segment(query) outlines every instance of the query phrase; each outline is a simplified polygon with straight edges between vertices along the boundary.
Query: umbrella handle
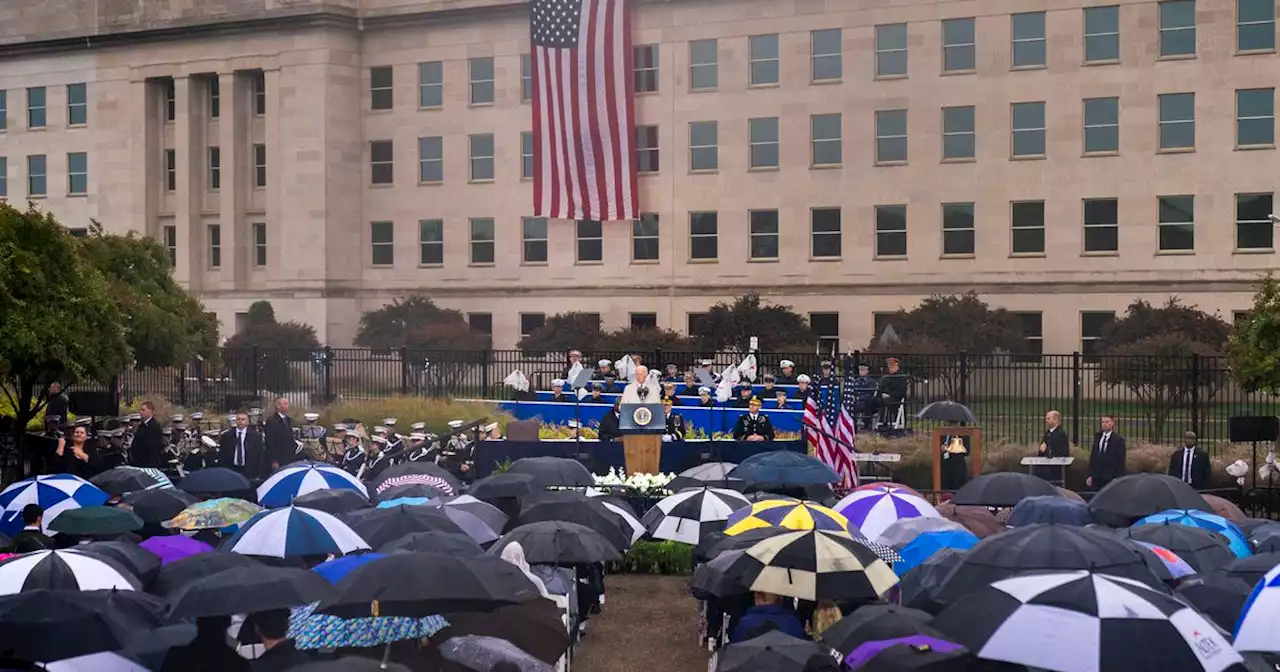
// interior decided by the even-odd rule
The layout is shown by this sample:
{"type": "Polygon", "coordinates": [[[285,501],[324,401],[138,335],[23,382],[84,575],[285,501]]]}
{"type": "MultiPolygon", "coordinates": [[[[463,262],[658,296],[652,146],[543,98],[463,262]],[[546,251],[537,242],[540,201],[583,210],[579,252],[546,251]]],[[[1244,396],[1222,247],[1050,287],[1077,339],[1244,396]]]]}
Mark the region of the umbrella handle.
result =
{"type": "Polygon", "coordinates": [[[389,660],[391,651],[390,644],[389,642],[385,647],[383,656],[378,669],[384,670],[388,669],[389,660]]]}

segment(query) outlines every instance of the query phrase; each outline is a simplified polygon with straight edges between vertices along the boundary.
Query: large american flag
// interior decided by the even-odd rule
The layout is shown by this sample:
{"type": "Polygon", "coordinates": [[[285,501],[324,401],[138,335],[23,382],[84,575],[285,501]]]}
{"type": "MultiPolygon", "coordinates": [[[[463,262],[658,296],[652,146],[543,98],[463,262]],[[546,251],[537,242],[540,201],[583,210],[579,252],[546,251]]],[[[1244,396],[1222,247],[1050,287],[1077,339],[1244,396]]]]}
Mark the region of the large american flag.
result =
{"type": "Polygon", "coordinates": [[[852,460],[853,448],[856,442],[856,432],[852,413],[853,397],[852,375],[847,374],[839,387],[832,385],[819,388],[806,399],[804,420],[806,427],[806,437],[815,455],[834,470],[841,478],[841,485],[846,489],[856,487],[858,483],[857,464],[852,460]]]}
{"type": "Polygon", "coordinates": [[[635,128],[629,0],[533,0],[531,8],[533,108],[534,216],[562,219],[626,220],[639,218],[635,156],[635,128]]]}

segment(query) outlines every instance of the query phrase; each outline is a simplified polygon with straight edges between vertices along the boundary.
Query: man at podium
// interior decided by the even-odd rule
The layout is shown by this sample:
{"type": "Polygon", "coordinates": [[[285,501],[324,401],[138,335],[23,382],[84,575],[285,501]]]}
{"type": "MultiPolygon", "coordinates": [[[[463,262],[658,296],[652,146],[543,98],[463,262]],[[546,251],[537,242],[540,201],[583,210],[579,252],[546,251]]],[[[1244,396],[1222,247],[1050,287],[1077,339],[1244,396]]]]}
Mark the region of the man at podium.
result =
{"type": "MultiPolygon", "coordinates": [[[[1061,426],[1062,420],[1060,412],[1056,410],[1051,410],[1046,413],[1045,418],[1046,429],[1039,447],[1037,456],[1044,458],[1064,458],[1070,456],[1070,442],[1061,426]]],[[[1050,481],[1058,476],[1054,467],[1038,467],[1034,473],[1050,481]]]]}
{"type": "Polygon", "coordinates": [[[661,398],[661,389],[655,375],[651,377],[647,367],[643,365],[638,365],[635,370],[635,381],[628,383],[624,389],[621,398],[621,404],[635,404],[658,403],[661,398]]]}
{"type": "Polygon", "coordinates": [[[762,401],[757,397],[751,397],[748,407],[748,412],[739,417],[733,432],[734,441],[773,441],[775,434],[769,417],[761,413],[762,401]]]}

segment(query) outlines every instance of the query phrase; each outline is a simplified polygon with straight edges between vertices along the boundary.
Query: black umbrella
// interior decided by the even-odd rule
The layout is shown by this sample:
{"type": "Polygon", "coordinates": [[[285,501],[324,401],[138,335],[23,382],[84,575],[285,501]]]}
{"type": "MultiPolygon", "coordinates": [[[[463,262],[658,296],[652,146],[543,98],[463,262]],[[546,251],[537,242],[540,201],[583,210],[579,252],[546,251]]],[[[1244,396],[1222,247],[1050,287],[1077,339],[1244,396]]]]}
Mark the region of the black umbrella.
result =
{"type": "Polygon", "coordinates": [[[490,548],[490,554],[497,555],[511,542],[518,542],[522,545],[527,561],[536,564],[587,564],[619,560],[622,556],[618,548],[605,537],[591,528],[575,523],[553,520],[520,525],[507,533],[490,548]]]}
{"type": "Polygon", "coordinates": [[[146,523],[161,523],[169,520],[176,516],[188,507],[199,502],[199,498],[183,490],[172,488],[165,488],[132,493],[126,496],[124,500],[131,508],[134,513],[146,523]]]}
{"type": "Polygon", "coordinates": [[[217,494],[253,491],[251,483],[244,475],[230,469],[221,467],[212,467],[198,470],[190,473],[181,481],[181,488],[189,493],[206,494],[217,494]]]}
{"type": "Polygon", "coordinates": [[[690,592],[696,599],[706,601],[722,597],[750,593],[750,584],[744,581],[744,574],[733,570],[735,565],[744,554],[746,550],[732,550],[721,553],[707,562],[698,565],[690,581],[690,592]]]}
{"type": "Polygon", "coordinates": [[[587,527],[601,534],[620,551],[624,551],[631,547],[630,528],[624,529],[621,519],[599,502],[588,500],[578,502],[567,501],[559,502],[535,502],[522,508],[516,524],[523,525],[536,522],[559,521],[574,523],[587,527]]]}
{"type": "Polygon", "coordinates": [[[379,615],[427,616],[450,611],[488,611],[504,605],[517,604],[540,597],[539,591],[522,570],[500,558],[491,556],[459,557],[435,553],[396,553],[364,564],[351,571],[337,585],[338,597],[321,602],[319,612],[342,615],[369,616],[374,602],[379,615]]]}
{"type": "Polygon", "coordinates": [[[729,477],[743,480],[749,488],[764,489],[772,487],[781,488],[801,488],[812,485],[835,483],[840,482],[840,477],[827,465],[817,458],[806,454],[788,450],[776,450],[757,453],[747,458],[730,472],[729,477]]]}
{"type": "Polygon", "coordinates": [[[1235,555],[1230,549],[1226,538],[1217,533],[1202,528],[1186,525],[1166,523],[1140,525],[1121,531],[1121,535],[1137,541],[1142,541],[1166,548],[1176,554],[1185,561],[1198,573],[1204,574],[1226,565],[1235,559],[1235,555]]]}
{"type": "Polygon", "coordinates": [[[131,492],[144,491],[161,483],[160,479],[144,470],[133,467],[124,466],[110,469],[92,477],[89,482],[111,495],[116,496],[131,492]]]}
{"type": "Polygon", "coordinates": [[[694,549],[695,558],[705,561],[716,557],[722,553],[733,550],[743,550],[752,546],[757,542],[766,538],[793,531],[789,529],[780,527],[764,527],[750,530],[731,536],[727,535],[722,532],[715,532],[707,534],[694,549]]]}
{"type": "Polygon", "coordinates": [[[817,664],[815,659],[835,665],[828,649],[814,642],[793,637],[775,630],[749,640],[727,646],[719,654],[716,672],[802,672],[817,664]]]}
{"type": "Polygon", "coordinates": [[[1255,586],[1265,574],[1275,567],[1280,565],[1280,552],[1274,553],[1263,553],[1244,558],[1235,559],[1224,566],[1219,567],[1214,573],[1240,579],[1250,586],[1255,586]]]}
{"type": "Polygon", "coordinates": [[[303,569],[258,566],[228,569],[186,584],[168,598],[169,618],[174,621],[207,616],[222,616],[295,607],[336,597],[336,592],[331,584],[317,573],[303,569]]]}
{"type": "Polygon", "coordinates": [[[567,486],[586,487],[594,485],[594,479],[590,471],[581,463],[574,459],[550,457],[519,458],[512,464],[507,473],[526,474],[533,477],[533,483],[536,488],[542,488],[556,486],[567,486]]]}
{"type": "Polygon", "coordinates": [[[947,548],[942,550],[915,567],[911,568],[900,580],[899,590],[902,606],[911,608],[933,614],[940,612],[945,606],[940,596],[946,578],[963,560],[965,552],[947,548]]]}
{"type": "Polygon", "coordinates": [[[347,514],[353,511],[370,508],[371,504],[368,499],[358,491],[346,488],[337,488],[319,490],[297,497],[292,502],[293,506],[308,508],[323,511],[335,515],[347,514]]]}
{"type": "Polygon", "coordinates": [[[131,571],[145,585],[150,583],[156,576],[161,567],[161,559],[148,551],[134,544],[122,541],[97,541],[85,544],[74,547],[79,551],[109,558],[131,571]]]}
{"type": "Polygon", "coordinates": [[[464,534],[435,531],[424,531],[406,535],[378,548],[380,553],[404,552],[436,552],[460,556],[475,555],[483,555],[484,551],[472,538],[464,534]]]}
{"type": "Polygon", "coordinates": [[[1252,536],[1255,531],[1259,528],[1269,525],[1278,524],[1275,520],[1260,518],[1245,518],[1244,520],[1238,521],[1234,521],[1237,527],[1239,527],[1246,536],[1252,536]]]}
{"type": "Polygon", "coordinates": [[[374,498],[378,503],[403,498],[418,498],[433,499],[446,496],[450,494],[442,489],[423,484],[406,484],[389,487],[377,494],[374,498]]]}
{"type": "Polygon", "coordinates": [[[1272,524],[1268,525],[1258,526],[1248,533],[1248,540],[1252,548],[1255,553],[1270,553],[1280,551],[1280,524],[1272,524]]]}
{"type": "Polygon", "coordinates": [[[444,495],[455,495],[461,492],[462,486],[458,478],[447,470],[433,462],[407,462],[387,468],[370,483],[368,489],[371,494],[378,494],[381,501],[386,501],[386,497],[381,496],[381,493],[391,487],[409,484],[426,485],[441,490],[444,495]]]}
{"type": "Polygon", "coordinates": [[[731,462],[708,462],[682,471],[677,476],[667,487],[671,490],[677,492],[686,488],[716,487],[742,491],[746,488],[746,482],[738,478],[734,478],[727,476],[737,465],[731,462]]]}
{"type": "Polygon", "coordinates": [[[923,635],[945,639],[941,634],[925,625],[932,619],[932,615],[924,611],[888,604],[871,604],[860,607],[848,616],[833,624],[822,633],[821,640],[843,655],[847,655],[865,642],[888,640],[917,635],[923,635]]]}
{"type": "Polygon", "coordinates": [[[383,663],[378,659],[350,656],[346,656],[332,660],[308,663],[303,665],[289,668],[289,672],[412,672],[408,667],[394,663],[383,663]]]}
{"type": "Polygon", "coordinates": [[[1248,597],[1252,590],[1252,586],[1237,578],[1215,573],[1196,579],[1189,579],[1177,587],[1175,592],[1199,610],[1221,628],[1228,632],[1233,631],[1248,597]]]}
{"type": "Polygon", "coordinates": [[[508,641],[529,654],[551,665],[555,665],[569,648],[569,638],[562,619],[562,612],[549,600],[542,599],[504,607],[488,613],[471,613],[467,612],[442,614],[450,626],[432,637],[433,641],[446,641],[456,636],[477,635],[494,637],[508,641]]]}
{"type": "Polygon", "coordinates": [[[489,501],[508,498],[520,499],[538,489],[534,482],[534,477],[528,473],[504,473],[494,474],[478,480],[467,489],[466,493],[482,500],[489,501]]]}
{"type": "Polygon", "coordinates": [[[48,530],[78,536],[105,536],[121,534],[138,530],[143,527],[143,520],[131,511],[114,507],[84,507],[65,511],[52,520],[48,525],[48,530]]]}
{"type": "Polygon", "coordinates": [[[127,648],[139,635],[159,626],[163,605],[157,598],[137,591],[96,590],[92,591],[35,590],[0,597],[0,655],[26,660],[47,662],[127,648]]]}
{"type": "Polygon", "coordinates": [[[243,567],[262,567],[261,563],[249,556],[237,553],[202,553],[175,561],[162,567],[150,589],[153,593],[162,597],[167,597],[173,594],[186,584],[204,577],[220,572],[243,567]]]}
{"type": "Polygon", "coordinates": [[[1121,477],[1106,485],[1088,503],[1098,522],[1115,527],[1124,527],[1148,515],[1171,509],[1193,509],[1213,513],[1212,508],[1201,495],[1181,480],[1164,474],[1142,473],[1121,477]]]}
{"type": "Polygon", "coordinates": [[[916,414],[917,419],[922,419],[950,423],[960,423],[972,425],[977,423],[977,419],[969,408],[963,404],[948,400],[929,403],[916,414]]]}
{"type": "Polygon", "coordinates": [[[1029,474],[1018,472],[998,472],[980,476],[964,484],[954,495],[951,502],[957,506],[966,505],[997,507],[1013,507],[1027,497],[1042,496],[1062,497],[1056,488],[1046,480],[1029,474]]]}
{"type": "Polygon", "coordinates": [[[463,530],[441,511],[433,507],[404,505],[390,507],[356,511],[342,516],[341,520],[346,523],[373,548],[379,548],[413,533],[431,531],[465,534],[463,530]]]}

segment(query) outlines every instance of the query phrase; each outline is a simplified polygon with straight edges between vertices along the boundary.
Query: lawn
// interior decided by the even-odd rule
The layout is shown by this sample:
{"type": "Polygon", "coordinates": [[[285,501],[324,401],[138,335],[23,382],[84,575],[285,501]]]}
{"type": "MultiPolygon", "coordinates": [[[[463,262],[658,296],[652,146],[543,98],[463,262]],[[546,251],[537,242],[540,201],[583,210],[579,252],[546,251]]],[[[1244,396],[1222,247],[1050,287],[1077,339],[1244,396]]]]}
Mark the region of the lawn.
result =
{"type": "Polygon", "coordinates": [[[696,604],[688,591],[688,577],[639,574],[619,574],[606,577],[607,601],[603,613],[590,620],[587,637],[579,643],[573,669],[583,672],[706,672],[709,654],[698,646],[696,604]]]}

